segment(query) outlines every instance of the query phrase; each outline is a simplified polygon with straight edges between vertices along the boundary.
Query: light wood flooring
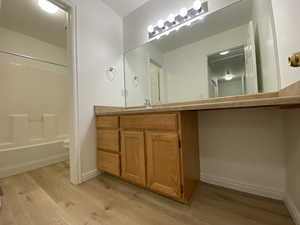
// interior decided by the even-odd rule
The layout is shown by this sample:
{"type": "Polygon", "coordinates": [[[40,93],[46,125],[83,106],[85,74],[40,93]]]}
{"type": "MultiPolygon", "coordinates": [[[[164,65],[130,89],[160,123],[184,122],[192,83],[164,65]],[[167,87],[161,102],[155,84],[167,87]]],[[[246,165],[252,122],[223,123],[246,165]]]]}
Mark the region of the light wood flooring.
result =
{"type": "Polygon", "coordinates": [[[188,205],[181,204],[125,182],[108,175],[102,175],[78,186],[69,183],[69,170],[63,162],[54,165],[0,180],[4,193],[3,207],[0,211],[0,225],[294,225],[285,206],[282,202],[263,198],[201,183],[194,195],[192,203],[188,205]]]}

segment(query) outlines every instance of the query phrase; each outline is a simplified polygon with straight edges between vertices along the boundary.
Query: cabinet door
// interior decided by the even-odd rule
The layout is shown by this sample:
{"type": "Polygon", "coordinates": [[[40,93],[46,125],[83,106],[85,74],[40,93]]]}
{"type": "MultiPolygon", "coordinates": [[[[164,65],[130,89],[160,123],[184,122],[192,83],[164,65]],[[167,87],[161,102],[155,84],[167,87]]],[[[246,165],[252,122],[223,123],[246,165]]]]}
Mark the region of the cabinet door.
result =
{"type": "Polygon", "coordinates": [[[146,132],[147,164],[147,186],[154,191],[176,198],[181,198],[180,160],[179,138],[177,133],[151,132],[146,132]]]}
{"type": "Polygon", "coordinates": [[[121,165],[122,169],[122,177],[127,180],[140,185],[144,186],[146,185],[145,170],[145,160],[144,137],[144,132],[140,131],[122,131],[121,136],[121,149],[122,161],[121,165]]]}

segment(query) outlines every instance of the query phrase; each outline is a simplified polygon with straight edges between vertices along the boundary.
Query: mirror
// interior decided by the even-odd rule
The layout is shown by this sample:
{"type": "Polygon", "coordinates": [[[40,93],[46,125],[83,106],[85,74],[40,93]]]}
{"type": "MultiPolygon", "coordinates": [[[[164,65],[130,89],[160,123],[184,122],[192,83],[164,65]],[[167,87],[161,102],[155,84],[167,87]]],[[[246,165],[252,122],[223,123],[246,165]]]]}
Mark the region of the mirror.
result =
{"type": "Polygon", "coordinates": [[[142,106],[145,102],[150,101],[152,105],[180,102],[195,101],[210,98],[245,95],[277,91],[279,87],[278,77],[279,73],[277,64],[278,58],[275,40],[275,33],[271,0],[241,0],[231,4],[219,10],[213,12],[209,11],[217,1],[208,1],[208,11],[202,19],[160,38],[155,38],[142,46],[136,48],[125,53],[124,61],[125,73],[126,103],[127,107],[142,106]]]}

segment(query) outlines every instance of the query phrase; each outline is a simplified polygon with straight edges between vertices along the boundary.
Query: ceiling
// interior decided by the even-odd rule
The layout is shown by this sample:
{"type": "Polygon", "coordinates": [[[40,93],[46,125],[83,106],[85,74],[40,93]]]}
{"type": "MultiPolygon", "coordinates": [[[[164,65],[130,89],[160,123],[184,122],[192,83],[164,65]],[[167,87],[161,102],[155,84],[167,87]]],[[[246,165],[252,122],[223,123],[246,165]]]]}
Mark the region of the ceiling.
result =
{"type": "Polygon", "coordinates": [[[65,28],[67,23],[67,16],[66,12],[60,9],[57,13],[53,14],[49,14],[41,9],[38,4],[38,0],[2,0],[2,5],[0,9],[0,27],[2,27],[33,37],[42,41],[62,47],[66,48],[66,41],[67,33],[65,28]]]}
{"type": "Polygon", "coordinates": [[[144,4],[150,0],[104,0],[102,1],[106,4],[116,12],[119,16],[124,17],[128,15],[136,9],[143,5],[144,4]]]}

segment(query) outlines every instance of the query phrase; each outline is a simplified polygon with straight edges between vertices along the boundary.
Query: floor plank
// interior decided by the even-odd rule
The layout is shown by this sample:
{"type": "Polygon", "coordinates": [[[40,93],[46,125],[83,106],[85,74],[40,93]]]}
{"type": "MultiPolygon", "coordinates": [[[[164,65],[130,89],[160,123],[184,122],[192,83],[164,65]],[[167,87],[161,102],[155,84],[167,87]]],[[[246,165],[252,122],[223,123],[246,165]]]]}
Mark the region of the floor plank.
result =
{"type": "Polygon", "coordinates": [[[187,206],[123,181],[110,175],[104,174],[80,185],[72,185],[69,181],[69,168],[63,162],[23,174],[0,180],[4,193],[4,200],[3,207],[0,213],[0,225],[124,225],[206,225],[294,225],[286,208],[281,201],[277,201],[201,183],[195,193],[192,202],[187,206]]]}

